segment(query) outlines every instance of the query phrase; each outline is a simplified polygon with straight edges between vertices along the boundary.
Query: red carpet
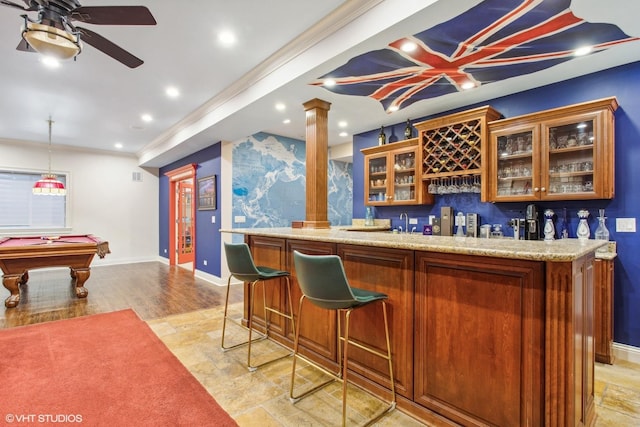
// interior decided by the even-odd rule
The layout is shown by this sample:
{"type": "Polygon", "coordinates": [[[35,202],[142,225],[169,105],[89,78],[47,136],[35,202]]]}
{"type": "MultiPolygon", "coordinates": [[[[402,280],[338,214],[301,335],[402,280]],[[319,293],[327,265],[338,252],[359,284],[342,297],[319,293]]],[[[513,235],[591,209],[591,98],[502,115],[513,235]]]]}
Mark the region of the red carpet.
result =
{"type": "Polygon", "coordinates": [[[115,312],[8,329],[0,331],[0,425],[27,426],[62,425],[103,426],[237,426],[234,420],[226,413],[149,328],[132,310],[115,312]]]}

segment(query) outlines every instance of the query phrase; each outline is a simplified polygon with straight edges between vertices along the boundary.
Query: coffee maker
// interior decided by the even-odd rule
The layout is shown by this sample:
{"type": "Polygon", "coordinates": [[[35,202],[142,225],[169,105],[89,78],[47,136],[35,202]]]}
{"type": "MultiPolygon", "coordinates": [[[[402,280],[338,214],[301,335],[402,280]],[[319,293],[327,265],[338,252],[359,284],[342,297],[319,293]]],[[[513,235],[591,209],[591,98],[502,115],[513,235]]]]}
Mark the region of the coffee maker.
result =
{"type": "Polygon", "coordinates": [[[524,240],[539,240],[540,238],[539,216],[539,212],[537,206],[533,204],[531,204],[526,207],[525,224],[524,240]]]}

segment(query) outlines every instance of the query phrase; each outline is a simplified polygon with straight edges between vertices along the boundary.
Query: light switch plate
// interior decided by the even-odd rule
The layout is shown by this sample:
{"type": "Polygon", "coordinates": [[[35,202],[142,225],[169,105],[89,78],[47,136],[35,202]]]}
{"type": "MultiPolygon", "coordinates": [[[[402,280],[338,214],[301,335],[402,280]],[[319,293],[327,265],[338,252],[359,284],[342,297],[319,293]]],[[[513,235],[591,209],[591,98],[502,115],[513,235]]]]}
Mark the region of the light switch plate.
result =
{"type": "Polygon", "coordinates": [[[631,232],[635,233],[636,231],[636,222],[635,218],[616,218],[616,232],[631,232]]]}
{"type": "Polygon", "coordinates": [[[409,224],[413,225],[417,225],[418,223],[418,219],[416,218],[410,218],[409,220],[409,224]]]}

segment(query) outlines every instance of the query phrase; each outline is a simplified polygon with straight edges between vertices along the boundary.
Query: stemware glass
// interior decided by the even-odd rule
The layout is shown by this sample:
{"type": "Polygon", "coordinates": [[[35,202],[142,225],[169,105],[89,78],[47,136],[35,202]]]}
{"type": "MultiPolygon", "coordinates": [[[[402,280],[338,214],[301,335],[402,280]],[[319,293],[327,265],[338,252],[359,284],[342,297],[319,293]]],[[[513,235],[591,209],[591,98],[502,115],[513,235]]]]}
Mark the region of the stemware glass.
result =
{"type": "Polygon", "coordinates": [[[481,193],[481,187],[480,176],[478,175],[474,175],[473,190],[474,193],[481,193]]]}

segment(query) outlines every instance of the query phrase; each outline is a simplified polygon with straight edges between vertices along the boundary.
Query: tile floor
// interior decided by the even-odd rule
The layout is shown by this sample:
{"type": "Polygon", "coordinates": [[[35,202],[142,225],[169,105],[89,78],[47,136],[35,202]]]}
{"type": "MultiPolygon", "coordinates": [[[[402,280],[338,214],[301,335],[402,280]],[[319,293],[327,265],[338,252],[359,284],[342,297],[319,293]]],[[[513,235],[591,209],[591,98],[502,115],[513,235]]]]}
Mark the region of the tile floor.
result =
{"type": "MultiPolygon", "coordinates": [[[[263,367],[252,373],[246,369],[246,347],[224,352],[220,348],[220,337],[222,325],[222,308],[214,308],[147,321],[151,328],[213,396],[222,407],[243,427],[272,427],[333,426],[341,424],[341,385],[335,383],[293,405],[289,400],[288,395],[291,371],[291,358],[286,358],[263,367]]],[[[596,403],[598,416],[596,426],[609,427],[640,426],[640,365],[619,360],[614,366],[596,364],[596,403]]],[[[370,416],[385,408],[383,403],[355,387],[349,389],[348,425],[363,425],[370,416]]],[[[377,422],[375,426],[420,426],[424,425],[396,409],[377,422]]],[[[287,353],[281,346],[263,340],[251,348],[257,361],[266,360],[276,354],[287,353]]],[[[318,371],[310,368],[305,370],[302,362],[299,383],[320,381],[318,371]]],[[[246,331],[235,325],[228,326],[229,343],[246,338],[246,331]]],[[[232,305],[232,309],[239,317],[242,309],[242,302],[232,305]]]]}

